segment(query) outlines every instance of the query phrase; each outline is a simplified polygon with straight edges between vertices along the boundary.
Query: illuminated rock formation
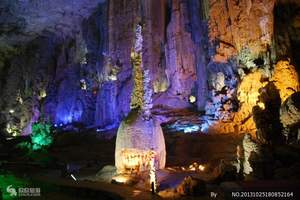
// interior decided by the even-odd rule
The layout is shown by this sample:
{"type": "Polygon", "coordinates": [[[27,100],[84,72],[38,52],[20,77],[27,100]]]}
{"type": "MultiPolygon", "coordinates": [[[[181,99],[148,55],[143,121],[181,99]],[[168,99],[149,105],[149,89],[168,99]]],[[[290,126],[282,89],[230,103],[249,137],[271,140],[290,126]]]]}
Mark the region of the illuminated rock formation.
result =
{"type": "Polygon", "coordinates": [[[292,94],[300,90],[300,85],[298,76],[297,71],[296,71],[294,66],[292,65],[287,61],[279,61],[276,65],[273,73],[272,80],[279,91],[282,103],[292,94]]]}
{"type": "Polygon", "coordinates": [[[195,46],[192,40],[190,33],[186,31],[183,27],[188,23],[188,16],[187,3],[176,0],[172,2],[171,18],[167,28],[167,34],[166,57],[166,62],[167,68],[166,70],[169,82],[170,82],[170,92],[174,95],[178,95],[182,100],[184,97],[187,103],[189,101],[187,99],[191,92],[194,82],[196,79],[195,57],[194,52],[195,46]]]}
{"type": "MultiPolygon", "coordinates": [[[[229,112],[223,108],[226,104],[222,103],[222,101],[216,99],[214,105],[219,105],[219,107],[224,109],[221,110],[218,109],[211,113],[219,113],[218,115],[223,117],[218,119],[209,126],[209,132],[228,133],[236,132],[241,133],[251,133],[254,137],[256,132],[256,128],[255,124],[253,120],[252,111],[253,107],[257,105],[264,106],[259,100],[259,89],[263,88],[267,83],[263,78],[264,76],[262,72],[256,71],[245,76],[241,82],[237,90],[237,99],[239,102],[239,108],[237,111],[229,110],[229,112]],[[219,120],[228,115],[228,120],[219,120]]],[[[224,94],[221,98],[227,97],[224,94]]],[[[230,95],[233,96],[234,92],[230,95]]]]}
{"type": "MultiPolygon", "coordinates": [[[[197,124],[191,126],[187,131],[194,129],[203,131],[224,133],[231,132],[255,134],[259,117],[254,120],[252,110],[257,105],[256,116],[266,114],[266,105],[258,99],[260,92],[269,82],[273,82],[279,91],[282,103],[291,95],[299,90],[299,47],[300,42],[299,15],[297,11],[299,3],[295,1],[278,1],[274,6],[275,0],[232,0],[174,1],[160,0],[142,1],[136,0],[124,1],[82,0],[75,2],[67,0],[62,3],[58,0],[38,2],[26,1],[13,2],[6,0],[1,5],[0,36],[0,56],[1,82],[0,93],[3,97],[0,104],[3,109],[0,117],[3,131],[16,135],[22,132],[28,134],[32,122],[43,118],[57,126],[65,124],[106,129],[117,127],[133,108],[138,107],[142,108],[145,100],[139,93],[143,93],[144,70],[136,66],[146,66],[149,78],[147,83],[153,90],[153,101],[147,103],[148,107],[154,107],[162,113],[166,110],[171,113],[176,113],[176,109],[192,109],[206,114],[197,119],[197,124]],[[135,28],[138,23],[144,28],[136,35],[135,28]],[[40,113],[39,118],[32,112],[33,108],[40,113]],[[134,77],[140,82],[134,86],[134,77]],[[282,61],[290,57],[290,62],[282,61]],[[138,45],[133,44],[138,39],[138,45]]],[[[149,114],[152,108],[143,110],[149,114]]],[[[162,121],[169,117],[162,116],[162,121]]]]}
{"type": "Polygon", "coordinates": [[[142,29],[142,25],[137,25],[135,31],[136,35],[135,42],[132,53],[132,61],[134,69],[134,87],[131,99],[131,107],[132,109],[128,116],[122,121],[117,133],[115,153],[115,164],[118,173],[139,173],[146,170],[151,170],[151,164],[154,156],[154,168],[161,169],[165,167],[166,158],[165,141],[160,123],[151,115],[152,101],[152,96],[153,92],[150,80],[149,70],[143,66],[142,57],[142,49],[143,45],[142,29]],[[145,73],[142,73],[143,69],[145,73]]]}
{"type": "Polygon", "coordinates": [[[142,115],[136,111],[132,111],[129,115],[121,124],[118,130],[116,142],[115,159],[115,164],[117,168],[118,173],[130,172],[133,171],[138,172],[143,171],[149,169],[149,164],[151,159],[150,152],[154,151],[155,159],[155,166],[158,170],[164,168],[166,160],[166,156],[165,143],[163,133],[160,125],[158,121],[152,118],[148,120],[143,119],[142,115]]]}
{"type": "Polygon", "coordinates": [[[142,45],[143,41],[142,32],[142,27],[141,25],[137,25],[136,30],[135,41],[135,45],[132,52],[131,51],[131,56],[133,67],[134,86],[133,90],[131,94],[131,106],[130,104],[131,109],[138,109],[143,107],[143,98],[144,94],[143,79],[143,75],[142,50],[142,45]]]}
{"type": "Polygon", "coordinates": [[[252,110],[254,106],[259,105],[263,107],[264,107],[263,103],[259,101],[259,89],[263,88],[263,87],[268,83],[263,81],[264,76],[261,72],[257,71],[257,72],[252,73],[244,77],[238,89],[237,96],[238,99],[240,103],[240,107],[238,112],[236,114],[234,120],[234,122],[242,126],[239,127],[240,131],[249,131],[254,137],[256,129],[256,128],[252,115],[252,110]]]}
{"type": "Polygon", "coordinates": [[[167,0],[153,0],[151,1],[138,1],[140,2],[144,12],[143,24],[143,44],[144,48],[143,55],[143,65],[148,67],[149,72],[153,87],[154,93],[161,93],[166,92],[170,84],[167,77],[166,72],[165,44],[166,36],[167,21],[168,16],[167,11],[168,4],[167,0]]]}
{"type": "Polygon", "coordinates": [[[228,58],[234,57],[245,48],[249,48],[249,55],[253,56],[252,61],[261,53],[266,51],[268,46],[272,43],[273,27],[273,13],[272,13],[275,1],[271,0],[255,1],[245,0],[237,2],[233,0],[223,0],[219,1],[213,0],[210,3],[210,9],[209,13],[210,17],[209,26],[209,35],[211,40],[218,43],[214,60],[218,62],[227,62],[228,58]]]}

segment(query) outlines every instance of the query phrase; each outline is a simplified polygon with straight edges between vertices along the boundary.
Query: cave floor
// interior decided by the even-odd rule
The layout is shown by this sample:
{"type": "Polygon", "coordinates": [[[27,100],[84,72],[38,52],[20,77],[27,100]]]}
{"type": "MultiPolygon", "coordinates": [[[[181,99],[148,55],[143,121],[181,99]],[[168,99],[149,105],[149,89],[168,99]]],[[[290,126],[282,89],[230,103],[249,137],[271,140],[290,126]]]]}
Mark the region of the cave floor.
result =
{"type": "MultiPolygon", "coordinates": [[[[35,152],[30,154],[25,154],[24,151],[15,148],[15,144],[25,138],[8,141],[1,149],[0,159],[3,170],[8,171],[18,177],[24,178],[36,187],[41,187],[42,194],[40,199],[82,199],[160,199],[159,195],[152,195],[151,192],[141,188],[118,184],[112,184],[101,182],[83,181],[81,177],[94,176],[103,166],[110,165],[114,165],[115,136],[110,133],[63,133],[55,135],[53,146],[47,151],[35,152]],[[73,174],[77,181],[71,178],[70,174],[73,174]]],[[[219,194],[216,199],[224,199],[226,191],[230,191],[235,189],[250,188],[258,185],[262,188],[267,185],[273,185],[288,186],[296,184],[293,182],[272,181],[267,183],[263,181],[255,182],[229,182],[225,180],[221,182],[214,181],[218,175],[216,169],[220,162],[220,160],[233,161],[235,157],[236,146],[241,143],[242,135],[230,134],[215,134],[207,135],[201,134],[165,133],[167,156],[166,168],[157,173],[162,186],[168,188],[179,183],[187,176],[191,176],[206,181],[207,193],[200,197],[183,197],[180,199],[211,199],[211,192],[219,194]],[[206,170],[197,172],[188,170],[189,166],[195,162],[204,166],[206,170]]]]}

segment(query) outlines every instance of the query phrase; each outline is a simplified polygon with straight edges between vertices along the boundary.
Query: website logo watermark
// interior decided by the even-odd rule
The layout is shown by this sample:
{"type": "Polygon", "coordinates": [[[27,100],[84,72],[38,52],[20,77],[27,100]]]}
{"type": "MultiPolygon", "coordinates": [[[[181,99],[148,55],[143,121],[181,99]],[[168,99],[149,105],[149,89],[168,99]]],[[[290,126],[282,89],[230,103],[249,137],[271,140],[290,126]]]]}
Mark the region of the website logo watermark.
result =
{"type": "Polygon", "coordinates": [[[22,187],[18,188],[18,190],[11,185],[7,186],[6,190],[8,194],[12,197],[18,197],[16,196],[23,197],[36,196],[40,196],[41,194],[40,188],[22,187]]]}
{"type": "Polygon", "coordinates": [[[17,196],[17,192],[15,188],[12,187],[12,185],[9,185],[6,189],[7,193],[9,193],[11,197],[17,196]]]}

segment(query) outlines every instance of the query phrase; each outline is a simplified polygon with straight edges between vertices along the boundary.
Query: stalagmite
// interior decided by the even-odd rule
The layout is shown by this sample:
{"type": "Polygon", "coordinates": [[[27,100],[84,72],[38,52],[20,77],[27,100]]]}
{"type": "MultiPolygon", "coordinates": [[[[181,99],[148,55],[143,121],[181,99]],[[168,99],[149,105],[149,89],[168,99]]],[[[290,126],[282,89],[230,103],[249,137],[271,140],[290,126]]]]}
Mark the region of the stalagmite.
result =
{"type": "Polygon", "coordinates": [[[115,153],[115,163],[118,173],[132,173],[132,171],[138,173],[147,170],[152,167],[150,165],[152,157],[150,156],[154,153],[154,163],[155,168],[160,169],[164,168],[166,159],[165,141],[160,123],[151,115],[152,101],[152,97],[153,91],[150,82],[149,71],[142,66],[142,45],[141,41],[143,41],[142,36],[142,27],[137,24],[136,33],[136,39],[134,49],[132,53],[133,63],[135,69],[134,78],[134,89],[132,94],[131,105],[132,110],[127,117],[122,121],[117,133],[115,153]],[[138,57],[139,62],[135,62],[138,57]],[[141,72],[143,68],[144,73],[141,72]]]}

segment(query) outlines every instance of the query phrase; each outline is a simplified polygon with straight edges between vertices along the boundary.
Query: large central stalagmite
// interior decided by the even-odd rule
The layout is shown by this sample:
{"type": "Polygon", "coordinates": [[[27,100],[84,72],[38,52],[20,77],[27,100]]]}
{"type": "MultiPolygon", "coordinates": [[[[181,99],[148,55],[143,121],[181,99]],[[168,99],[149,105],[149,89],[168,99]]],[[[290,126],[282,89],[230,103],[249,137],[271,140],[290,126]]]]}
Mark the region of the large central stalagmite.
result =
{"type": "Polygon", "coordinates": [[[140,172],[149,169],[151,160],[154,156],[154,164],[156,168],[164,168],[166,159],[165,143],[162,129],[158,121],[151,116],[152,100],[152,92],[153,94],[150,78],[149,71],[142,66],[142,46],[143,42],[142,33],[142,27],[137,24],[136,32],[135,45],[131,54],[131,57],[133,65],[134,85],[134,89],[131,96],[131,106],[132,110],[126,118],[122,122],[118,130],[116,141],[115,158],[115,163],[118,173],[140,172]]]}
{"type": "Polygon", "coordinates": [[[137,111],[133,111],[121,124],[118,130],[116,142],[115,159],[115,163],[118,173],[124,173],[133,171],[138,172],[143,171],[149,169],[149,164],[151,159],[154,154],[155,157],[155,168],[164,168],[165,164],[166,157],[165,144],[163,133],[160,124],[156,120],[152,118],[148,120],[144,119],[141,114],[137,111]]]}

